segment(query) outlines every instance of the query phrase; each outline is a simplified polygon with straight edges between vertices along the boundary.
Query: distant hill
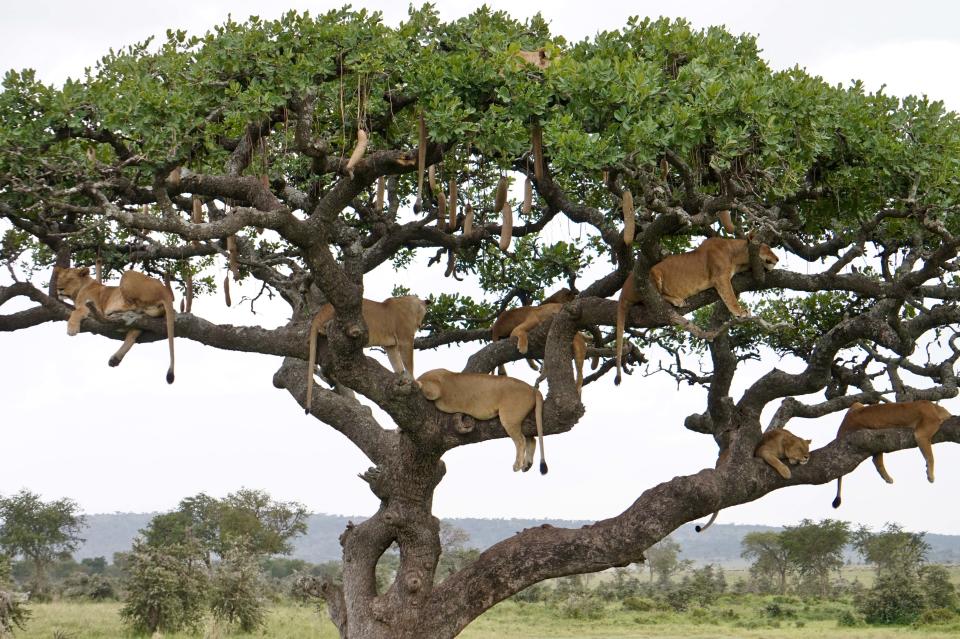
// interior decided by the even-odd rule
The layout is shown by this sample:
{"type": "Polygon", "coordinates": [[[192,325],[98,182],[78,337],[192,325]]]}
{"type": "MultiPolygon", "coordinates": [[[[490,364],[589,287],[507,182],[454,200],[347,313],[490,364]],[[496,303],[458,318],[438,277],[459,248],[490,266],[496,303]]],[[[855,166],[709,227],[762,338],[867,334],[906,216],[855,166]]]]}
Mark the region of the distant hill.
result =
{"type": "MultiPolygon", "coordinates": [[[[747,533],[759,531],[779,531],[778,527],[754,525],[715,524],[704,534],[695,533],[693,524],[687,524],[673,533],[671,537],[681,545],[683,558],[692,560],[698,565],[712,563],[732,568],[747,565],[740,555],[740,541],[747,533]]],[[[102,556],[110,560],[115,552],[128,550],[139,531],[147,525],[155,513],[116,513],[87,515],[88,528],[82,534],[87,540],[74,555],[79,559],[102,556]]],[[[319,514],[309,516],[307,534],[294,541],[293,557],[316,563],[341,559],[341,550],[338,539],[349,521],[359,523],[366,518],[319,514]]],[[[469,535],[469,546],[483,549],[526,528],[547,524],[559,527],[576,528],[593,522],[581,520],[484,519],[465,518],[444,520],[466,531],[469,535]]],[[[927,534],[925,538],[931,549],[928,560],[937,563],[960,563],[960,535],[927,534]]],[[[858,562],[858,556],[849,549],[847,558],[858,562]]]]}

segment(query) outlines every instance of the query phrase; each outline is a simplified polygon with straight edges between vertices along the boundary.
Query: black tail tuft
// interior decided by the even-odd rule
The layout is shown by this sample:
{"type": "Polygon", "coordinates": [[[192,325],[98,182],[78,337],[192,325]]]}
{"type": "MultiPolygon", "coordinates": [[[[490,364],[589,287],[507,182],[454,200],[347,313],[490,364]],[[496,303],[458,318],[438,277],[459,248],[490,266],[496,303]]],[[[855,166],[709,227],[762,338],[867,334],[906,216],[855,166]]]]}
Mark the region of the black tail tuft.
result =
{"type": "Polygon", "coordinates": [[[540,467],[540,473],[543,475],[547,474],[548,470],[548,469],[547,465],[545,461],[541,460],[540,467]]]}
{"type": "Polygon", "coordinates": [[[699,524],[695,526],[695,531],[698,533],[702,532],[703,528],[699,524]]]}
{"type": "Polygon", "coordinates": [[[839,508],[841,504],[841,499],[838,495],[833,501],[831,506],[835,509],[839,508]]]}
{"type": "Polygon", "coordinates": [[[114,356],[111,356],[108,361],[108,365],[111,367],[115,367],[119,365],[120,364],[120,360],[114,356]]]}
{"type": "Polygon", "coordinates": [[[614,381],[615,385],[619,386],[621,383],[621,377],[619,373],[615,376],[614,381]]]}
{"type": "Polygon", "coordinates": [[[305,408],[304,411],[305,415],[309,415],[310,413],[310,412],[309,408],[305,408]]]}
{"type": "Polygon", "coordinates": [[[174,383],[174,379],[175,379],[173,371],[168,371],[166,376],[166,380],[168,384],[170,384],[174,383]]]}

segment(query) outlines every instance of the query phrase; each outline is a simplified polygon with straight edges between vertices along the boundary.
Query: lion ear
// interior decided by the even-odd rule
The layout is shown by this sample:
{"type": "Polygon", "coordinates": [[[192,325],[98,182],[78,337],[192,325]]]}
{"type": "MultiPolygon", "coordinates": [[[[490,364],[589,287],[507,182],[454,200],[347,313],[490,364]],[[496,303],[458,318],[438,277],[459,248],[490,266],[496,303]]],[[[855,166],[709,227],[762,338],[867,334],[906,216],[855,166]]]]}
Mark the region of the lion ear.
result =
{"type": "Polygon", "coordinates": [[[746,239],[751,242],[752,242],[755,236],[755,231],[751,231],[746,234],[746,239]]]}
{"type": "Polygon", "coordinates": [[[83,268],[79,269],[78,274],[79,276],[84,277],[89,275],[90,271],[88,267],[81,267],[83,268]]]}
{"type": "Polygon", "coordinates": [[[808,445],[812,444],[812,440],[810,439],[806,439],[804,440],[807,444],[808,445]]]}

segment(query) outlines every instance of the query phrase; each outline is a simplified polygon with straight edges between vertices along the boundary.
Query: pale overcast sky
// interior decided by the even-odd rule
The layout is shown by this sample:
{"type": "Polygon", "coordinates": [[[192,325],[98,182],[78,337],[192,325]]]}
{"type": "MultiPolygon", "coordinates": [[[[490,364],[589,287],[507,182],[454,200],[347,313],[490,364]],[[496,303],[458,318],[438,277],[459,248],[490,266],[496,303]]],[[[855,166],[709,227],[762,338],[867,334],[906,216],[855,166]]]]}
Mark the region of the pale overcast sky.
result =
{"type": "MultiPolygon", "coordinates": [[[[70,496],[88,513],[167,510],[183,497],[202,491],[219,497],[242,486],[266,489],[277,498],[300,501],[316,512],[369,515],[378,502],[357,477],[369,464],[342,436],[304,414],[287,393],[274,389],[270,381],[280,359],[214,350],[177,338],[177,382],[169,387],[163,380],[167,358],[165,342],[136,346],[118,369],[107,368],[106,360],[119,343],[87,334],[68,339],[62,321],[16,333],[0,333],[2,411],[0,418],[0,495],[28,487],[49,499],[70,496]]],[[[435,513],[442,517],[548,517],[592,519],[617,515],[648,487],[713,464],[716,450],[711,438],[684,430],[681,418],[703,404],[703,395],[661,379],[632,375],[616,390],[609,377],[583,390],[587,414],[571,433],[546,438],[551,471],[547,476],[511,473],[512,444],[508,438],[455,450],[445,456],[448,472],[435,497],[435,513]]],[[[871,90],[885,84],[888,94],[924,93],[959,110],[960,6],[942,2],[672,2],[525,2],[524,12],[542,11],[557,32],[574,41],[622,25],[631,14],[683,16],[699,27],[724,23],[730,31],[756,33],[764,55],[776,69],[798,64],[836,84],[860,77],[871,90]]],[[[174,27],[200,33],[232,14],[238,20],[254,12],[269,19],[290,8],[317,13],[340,5],[316,2],[289,3],[182,1],[143,3],[124,1],[50,2],[7,3],[0,29],[1,69],[33,67],[47,83],[78,76],[107,51],[174,27]]],[[[845,481],[843,509],[830,509],[835,484],[787,489],[722,513],[720,523],[792,524],[802,517],[837,517],[874,526],[896,520],[911,529],[960,534],[958,509],[930,506],[955,503],[960,481],[960,447],[935,446],[938,482],[928,486],[920,453],[915,449],[886,456],[895,485],[886,485],[866,462],[845,481]]],[[[218,297],[195,301],[195,312],[215,322],[282,325],[287,309],[281,302],[258,301],[256,316],[241,308],[226,309],[218,297]]],[[[790,429],[822,446],[833,438],[840,414],[814,421],[794,420],[790,429]]],[[[480,345],[417,354],[416,369],[421,372],[442,364],[452,368],[480,345]]],[[[402,276],[383,270],[366,278],[367,297],[381,299],[402,276]]],[[[405,3],[365,2],[354,5],[382,9],[389,24],[407,15],[405,3]]],[[[462,16],[480,3],[438,1],[443,18],[462,16]]],[[[424,293],[454,290],[450,282],[432,274],[421,279],[424,293]]],[[[547,229],[553,241],[579,229],[563,222],[547,229]]],[[[488,2],[522,18],[516,2],[488,2]]],[[[517,364],[511,374],[534,379],[524,364],[517,364]]],[[[951,412],[960,413],[960,399],[943,402],[951,412]]],[[[782,267],[804,268],[798,259],[787,259],[782,267]]],[[[0,310],[4,315],[22,307],[8,302],[0,310]]],[[[738,388],[749,382],[749,371],[742,371],[738,388]]]]}

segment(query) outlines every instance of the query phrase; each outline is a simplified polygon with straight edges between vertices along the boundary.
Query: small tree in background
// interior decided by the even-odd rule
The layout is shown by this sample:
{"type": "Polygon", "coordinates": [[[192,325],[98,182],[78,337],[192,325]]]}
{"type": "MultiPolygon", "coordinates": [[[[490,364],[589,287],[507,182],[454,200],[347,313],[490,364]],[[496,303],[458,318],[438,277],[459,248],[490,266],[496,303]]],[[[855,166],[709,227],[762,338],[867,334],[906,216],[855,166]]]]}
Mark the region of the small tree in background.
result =
{"type": "Polygon", "coordinates": [[[667,584],[671,576],[685,569],[691,565],[692,561],[679,559],[679,554],[682,550],[679,544],[670,537],[655,544],[648,549],[645,555],[650,573],[650,582],[657,576],[657,582],[661,585],[667,584]]]}
{"type": "MultiPolygon", "coordinates": [[[[867,562],[876,566],[877,578],[873,586],[860,601],[858,607],[869,623],[886,624],[903,624],[915,622],[927,607],[948,607],[931,602],[949,602],[948,590],[942,583],[944,575],[936,571],[926,572],[927,580],[921,582],[924,561],[930,548],[924,539],[924,533],[905,532],[898,524],[888,523],[881,532],[873,533],[862,527],[853,535],[855,547],[867,562]]],[[[952,587],[947,576],[946,583],[952,587]]]]}
{"type": "Polygon", "coordinates": [[[85,524],[85,518],[79,514],[79,506],[71,499],[61,499],[47,503],[42,501],[39,495],[25,489],[7,498],[0,497],[0,549],[11,558],[21,556],[31,564],[34,572],[30,584],[31,598],[42,599],[48,596],[47,570],[58,559],[69,558],[84,540],[78,535],[85,524]]]}
{"type": "Polygon", "coordinates": [[[741,541],[741,557],[753,560],[750,570],[751,576],[754,581],[760,583],[765,583],[775,579],[777,592],[782,595],[786,593],[786,578],[791,565],[788,551],[782,543],[781,532],[753,532],[745,535],[741,541]]]}
{"type": "Polygon", "coordinates": [[[245,549],[244,544],[240,544],[227,551],[220,562],[214,568],[211,580],[210,597],[210,606],[215,618],[233,624],[237,624],[242,632],[252,632],[264,626],[266,616],[264,592],[265,588],[259,563],[256,557],[245,549]]]}
{"type": "Polygon", "coordinates": [[[848,522],[825,519],[818,523],[805,518],[797,526],[787,526],[780,535],[781,542],[791,564],[795,566],[801,578],[801,586],[822,597],[829,597],[829,575],[831,571],[838,570],[843,566],[843,550],[851,538],[848,522]]]}
{"type": "Polygon", "coordinates": [[[161,548],[136,540],[131,552],[126,555],[129,576],[126,585],[127,595],[126,602],[120,613],[122,620],[136,632],[172,632],[197,628],[202,620],[205,608],[208,579],[201,548],[196,544],[169,545],[161,548]]]}

